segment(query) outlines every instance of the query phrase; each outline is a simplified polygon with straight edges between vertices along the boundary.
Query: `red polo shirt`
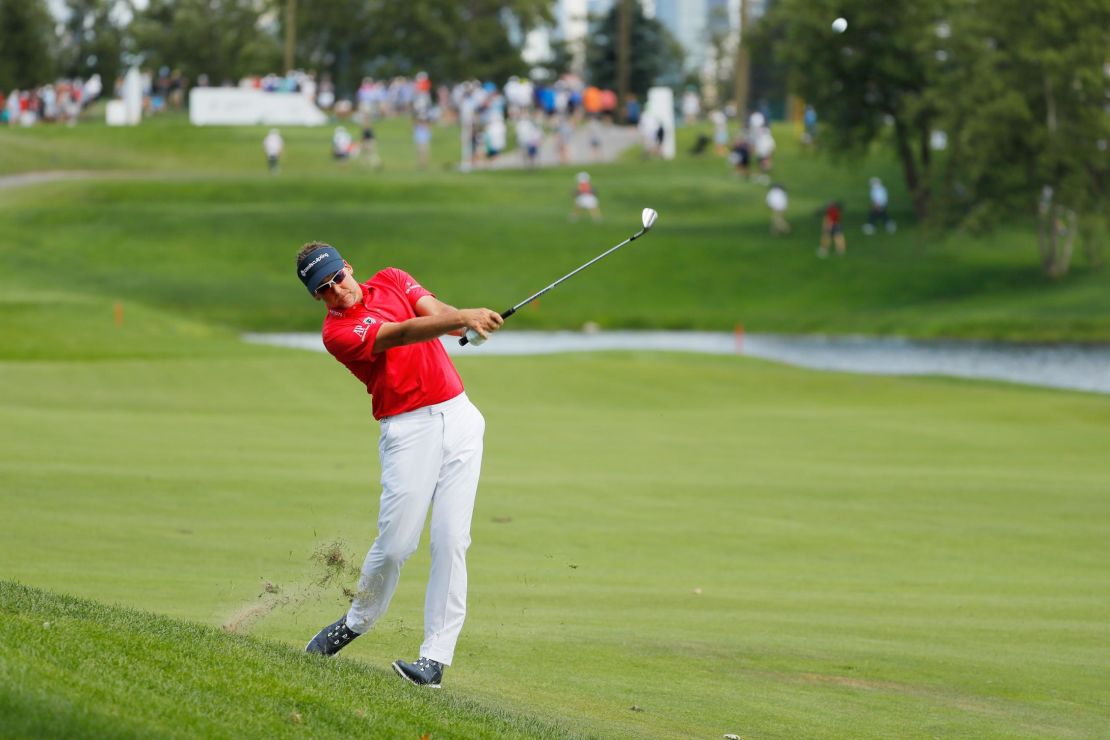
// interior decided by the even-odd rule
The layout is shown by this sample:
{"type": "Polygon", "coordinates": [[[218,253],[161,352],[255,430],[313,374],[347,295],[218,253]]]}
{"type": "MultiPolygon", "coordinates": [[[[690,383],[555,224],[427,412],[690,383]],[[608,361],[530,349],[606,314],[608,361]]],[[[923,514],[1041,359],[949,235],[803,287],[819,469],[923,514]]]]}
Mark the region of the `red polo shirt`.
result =
{"type": "Polygon", "coordinates": [[[367,391],[372,397],[373,417],[380,419],[452,399],[463,392],[463,385],[441,342],[437,339],[393,348],[383,353],[373,354],[373,345],[382,323],[398,323],[416,317],[415,306],[419,299],[430,294],[410,274],[395,268],[386,268],[361,285],[363,298],[361,302],[343,311],[329,310],[323,324],[323,341],[328,351],[366,385],[367,391]]]}

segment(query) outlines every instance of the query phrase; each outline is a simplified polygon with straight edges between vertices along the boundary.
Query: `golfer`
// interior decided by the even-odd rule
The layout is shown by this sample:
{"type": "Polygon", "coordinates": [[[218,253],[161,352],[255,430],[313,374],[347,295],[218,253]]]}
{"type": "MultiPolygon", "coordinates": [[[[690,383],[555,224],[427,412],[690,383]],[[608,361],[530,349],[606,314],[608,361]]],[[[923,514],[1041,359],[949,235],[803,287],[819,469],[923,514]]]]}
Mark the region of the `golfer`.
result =
{"type": "Polygon", "coordinates": [[[297,256],[297,273],[311,295],[329,309],[322,325],[325,348],[365,385],[372,398],[372,412],[380,424],[381,494],[377,536],[363,563],[357,591],[348,613],[319,632],[306,646],[306,652],[333,655],[374,625],[386,611],[397,584],[402,565],[417,548],[427,515],[431,508],[431,566],[425,601],[424,640],[416,662],[394,661],[393,668],[402,677],[417,685],[439,687],[444,668],[452,663],[455,646],[465,618],[467,589],[466,555],[483,448],[484,418],[466,396],[459,376],[438,337],[446,334],[461,335],[469,328],[486,338],[504,321],[497,312],[484,308],[458,309],[440,302],[405,271],[388,267],[360,285],[351,266],[328,243],[306,243],[297,256]]]}

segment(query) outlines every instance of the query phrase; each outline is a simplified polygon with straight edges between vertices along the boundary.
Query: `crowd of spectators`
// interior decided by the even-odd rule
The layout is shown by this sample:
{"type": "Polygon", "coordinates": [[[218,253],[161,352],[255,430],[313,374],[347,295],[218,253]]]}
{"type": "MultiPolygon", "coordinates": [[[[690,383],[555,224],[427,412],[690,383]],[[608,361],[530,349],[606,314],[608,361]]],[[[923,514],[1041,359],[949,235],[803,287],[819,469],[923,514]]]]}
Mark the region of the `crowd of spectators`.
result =
{"type": "MultiPolygon", "coordinates": [[[[405,115],[413,120],[415,144],[425,154],[431,139],[431,126],[462,125],[461,142],[473,167],[495,159],[507,148],[511,131],[526,154],[528,164],[534,164],[543,140],[553,136],[561,162],[568,162],[570,137],[578,126],[589,122],[591,140],[600,146],[599,126],[624,120],[633,125],[644,122],[639,102],[631,95],[621,110],[615,92],[586,84],[578,75],[568,74],[548,83],[514,75],[501,86],[492,81],[470,80],[435,86],[424,71],[410,77],[364,78],[350,97],[341,96],[327,74],[318,79],[314,73],[296,70],[283,75],[270,74],[245,77],[237,82],[222,81],[222,86],[235,86],[278,94],[302,94],[341,124],[350,119],[361,127],[364,140],[371,137],[374,120],[405,115]]],[[[39,122],[60,122],[73,125],[84,108],[102,94],[103,86],[98,75],[86,80],[60,80],[31,90],[0,92],[0,122],[29,126],[39,122]]],[[[178,70],[166,68],[139,71],[144,115],[185,108],[190,81],[178,70]]],[[[123,79],[116,79],[110,91],[118,97],[122,94],[123,79]]],[[[202,73],[195,81],[195,86],[208,87],[213,83],[202,73]]]]}
{"type": "Polygon", "coordinates": [[[12,126],[32,126],[40,122],[59,123],[73,126],[84,108],[102,94],[102,84],[99,75],[94,75],[86,80],[76,79],[60,79],[54,82],[23,90],[15,89],[8,91],[0,90],[0,122],[12,126]]]}
{"type": "MultiPolygon", "coordinates": [[[[435,86],[427,74],[422,72],[412,77],[399,76],[386,79],[363,78],[351,99],[336,97],[334,88],[326,77],[316,86],[311,74],[294,84],[267,85],[264,77],[259,89],[303,93],[313,98],[316,105],[341,122],[350,120],[362,127],[364,139],[372,137],[372,123],[383,118],[406,116],[413,120],[413,140],[418,152],[418,162],[425,165],[433,128],[459,125],[464,167],[479,167],[493,161],[506,150],[511,132],[525,155],[525,166],[534,166],[543,141],[549,136],[555,139],[559,160],[568,163],[570,138],[577,126],[587,123],[591,128],[591,139],[600,143],[596,128],[615,122],[621,115],[614,92],[585,84],[579,76],[567,74],[548,84],[513,75],[503,85],[475,79],[435,86]]],[[[638,102],[631,97],[624,112],[635,123],[640,119],[638,102]]],[[[342,144],[347,140],[342,132],[336,132],[341,144],[334,151],[341,158],[342,144]]]]}

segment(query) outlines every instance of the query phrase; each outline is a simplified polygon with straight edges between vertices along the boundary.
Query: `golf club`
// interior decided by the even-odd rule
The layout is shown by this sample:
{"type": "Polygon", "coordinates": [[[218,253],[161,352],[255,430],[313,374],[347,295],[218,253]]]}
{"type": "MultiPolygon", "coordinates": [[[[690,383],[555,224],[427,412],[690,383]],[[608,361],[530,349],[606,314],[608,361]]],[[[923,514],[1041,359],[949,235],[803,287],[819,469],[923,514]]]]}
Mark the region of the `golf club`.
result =
{"type": "MultiPolygon", "coordinates": [[[[500,314],[503,319],[507,319],[519,309],[537,299],[574,275],[648,232],[656,222],[658,215],[654,209],[644,208],[642,212],[642,229],[627,239],[572,271],[531,296],[500,314]]],[[[486,341],[480,334],[472,329],[467,329],[465,336],[459,339],[459,344],[463,346],[470,344],[477,346],[486,341]]]]}

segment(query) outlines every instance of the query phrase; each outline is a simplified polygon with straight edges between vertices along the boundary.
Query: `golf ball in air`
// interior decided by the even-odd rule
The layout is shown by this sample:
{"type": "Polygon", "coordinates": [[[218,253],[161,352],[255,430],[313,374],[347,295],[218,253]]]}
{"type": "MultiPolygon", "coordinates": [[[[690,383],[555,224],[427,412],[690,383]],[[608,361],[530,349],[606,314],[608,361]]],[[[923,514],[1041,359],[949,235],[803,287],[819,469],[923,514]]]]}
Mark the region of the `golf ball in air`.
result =
{"type": "Polygon", "coordinates": [[[834,32],[839,33],[843,33],[846,29],[848,24],[845,18],[841,17],[834,20],[832,24],[832,28],[834,32]]]}

